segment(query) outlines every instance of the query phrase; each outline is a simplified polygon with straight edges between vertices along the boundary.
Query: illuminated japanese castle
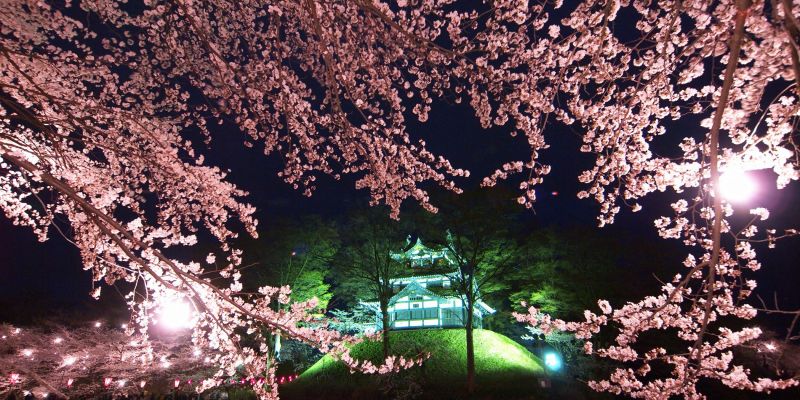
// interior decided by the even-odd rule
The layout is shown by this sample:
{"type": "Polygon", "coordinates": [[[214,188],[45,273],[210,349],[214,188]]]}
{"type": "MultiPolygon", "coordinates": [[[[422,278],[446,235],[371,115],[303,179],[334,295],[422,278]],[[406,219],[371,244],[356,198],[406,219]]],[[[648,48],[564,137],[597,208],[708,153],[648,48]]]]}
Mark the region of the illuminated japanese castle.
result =
{"type": "MultiPolygon", "coordinates": [[[[389,300],[388,311],[391,329],[438,328],[461,327],[465,326],[465,305],[460,295],[451,288],[451,280],[458,276],[458,266],[448,248],[434,249],[424,246],[418,237],[412,244],[410,236],[403,251],[390,253],[392,259],[406,264],[416,273],[412,276],[394,278],[390,280],[395,295],[389,300]],[[432,271],[446,272],[437,274],[432,271]]],[[[474,306],[474,327],[482,328],[482,318],[488,314],[493,314],[495,310],[479,299],[474,306]]],[[[378,301],[361,303],[376,314],[376,330],[382,330],[381,312],[378,301]]]]}

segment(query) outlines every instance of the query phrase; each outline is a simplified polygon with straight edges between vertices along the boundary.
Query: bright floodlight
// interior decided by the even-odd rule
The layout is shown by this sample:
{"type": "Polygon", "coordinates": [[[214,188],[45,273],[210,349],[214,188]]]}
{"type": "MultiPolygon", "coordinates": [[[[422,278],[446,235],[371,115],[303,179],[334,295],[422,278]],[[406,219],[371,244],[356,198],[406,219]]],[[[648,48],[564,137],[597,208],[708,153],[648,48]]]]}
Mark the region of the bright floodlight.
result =
{"type": "Polygon", "coordinates": [[[159,310],[159,321],[161,325],[171,330],[175,330],[192,327],[194,323],[193,318],[193,311],[189,303],[177,299],[163,303],[159,310]]]}
{"type": "Polygon", "coordinates": [[[719,191],[723,198],[732,203],[742,203],[747,201],[758,191],[758,186],[753,178],[743,170],[739,169],[730,169],[721,175],[719,179],[719,191]]]}
{"type": "Polygon", "coordinates": [[[561,367],[561,362],[560,358],[556,353],[552,352],[547,352],[544,357],[545,365],[551,370],[559,370],[561,367]]]}

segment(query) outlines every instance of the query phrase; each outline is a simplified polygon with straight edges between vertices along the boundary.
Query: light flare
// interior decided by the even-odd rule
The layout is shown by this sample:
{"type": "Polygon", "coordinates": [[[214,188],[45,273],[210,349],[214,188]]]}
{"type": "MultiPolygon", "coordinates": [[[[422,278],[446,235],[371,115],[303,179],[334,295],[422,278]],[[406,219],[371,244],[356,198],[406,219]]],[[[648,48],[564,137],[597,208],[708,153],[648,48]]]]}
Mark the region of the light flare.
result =
{"type": "Polygon", "coordinates": [[[175,299],[173,300],[164,302],[158,310],[160,325],[170,330],[176,330],[192,328],[195,323],[194,313],[191,305],[187,302],[175,299]]]}
{"type": "Polygon", "coordinates": [[[551,370],[557,370],[561,368],[561,362],[560,358],[556,353],[552,352],[547,352],[544,357],[545,365],[551,370]]]}
{"type": "Polygon", "coordinates": [[[726,200],[732,203],[745,203],[751,199],[758,191],[758,185],[754,178],[742,168],[736,167],[730,167],[719,178],[719,184],[718,184],[720,195],[726,200]]]}

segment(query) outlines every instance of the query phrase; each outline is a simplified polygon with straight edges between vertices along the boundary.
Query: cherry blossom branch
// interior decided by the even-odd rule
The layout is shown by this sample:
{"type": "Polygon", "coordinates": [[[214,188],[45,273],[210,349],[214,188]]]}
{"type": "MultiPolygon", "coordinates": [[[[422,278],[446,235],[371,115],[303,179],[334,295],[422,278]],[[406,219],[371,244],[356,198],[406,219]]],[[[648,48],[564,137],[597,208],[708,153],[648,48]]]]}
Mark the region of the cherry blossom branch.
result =
{"type": "MultiPolygon", "coordinates": [[[[729,46],[730,50],[721,90],[709,135],[709,151],[710,179],[714,191],[713,200],[713,206],[714,218],[711,238],[712,244],[712,250],[708,273],[705,284],[707,293],[701,330],[694,345],[694,351],[699,352],[704,335],[707,331],[711,312],[712,302],[716,289],[716,272],[719,261],[721,244],[722,208],[722,197],[719,181],[720,176],[718,155],[719,151],[719,132],[723,115],[726,109],[735,71],[737,67],[741,45],[744,35],[744,24],[747,18],[749,8],[752,4],[751,0],[736,0],[736,6],[737,10],[734,29],[729,46]]],[[[695,357],[699,361],[701,357],[699,353],[695,357]]]]}
{"type": "MultiPolygon", "coordinates": [[[[186,273],[158,250],[146,245],[130,233],[127,229],[79,196],[67,185],[48,173],[40,171],[35,165],[5,152],[3,157],[38,177],[77,203],[90,215],[96,226],[114,241],[124,253],[142,267],[147,273],[161,284],[174,291],[181,292],[181,286],[195,293],[192,297],[196,303],[205,310],[204,316],[212,319],[224,332],[227,328],[208,307],[202,297],[189,281],[213,293],[240,313],[260,322],[270,329],[278,331],[294,339],[300,340],[325,352],[334,352],[353,368],[366,372],[379,372],[384,373],[400,368],[406,368],[420,363],[421,359],[408,360],[402,357],[386,360],[386,364],[376,367],[369,361],[356,362],[349,358],[348,349],[342,344],[352,340],[338,336],[325,339],[315,338],[310,330],[303,330],[253,312],[212,284],[191,274],[186,273]],[[176,285],[166,281],[150,267],[148,262],[135,254],[116,234],[104,225],[108,224],[141,249],[149,248],[159,261],[168,266],[182,284],[176,285]],[[326,344],[325,340],[335,339],[343,342],[326,344]]],[[[318,329],[317,334],[325,333],[318,329]]]]}
{"type": "MultiPolygon", "coordinates": [[[[793,6],[791,0],[781,0],[784,16],[784,22],[789,39],[789,51],[792,62],[793,70],[796,82],[800,80],[800,57],[798,54],[798,40],[800,40],[800,25],[795,17],[793,13],[793,6]]],[[[800,87],[796,86],[796,89],[800,95],[800,87]]]]}
{"type": "Polygon", "coordinates": [[[786,329],[786,334],[784,338],[784,343],[798,337],[792,335],[800,319],[800,309],[794,310],[784,310],[780,309],[777,299],[777,294],[773,292],[773,297],[774,307],[768,307],[766,303],[760,295],[756,295],[763,308],[756,308],[760,311],[762,311],[767,314],[771,314],[792,315],[793,317],[792,321],[786,329]]]}

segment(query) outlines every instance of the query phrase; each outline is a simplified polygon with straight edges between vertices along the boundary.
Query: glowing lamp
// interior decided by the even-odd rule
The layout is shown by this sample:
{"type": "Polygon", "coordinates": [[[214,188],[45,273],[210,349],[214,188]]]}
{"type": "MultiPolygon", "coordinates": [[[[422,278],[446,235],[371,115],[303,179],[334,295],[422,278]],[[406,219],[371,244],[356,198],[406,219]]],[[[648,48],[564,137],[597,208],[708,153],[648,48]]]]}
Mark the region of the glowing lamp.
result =
{"type": "Polygon", "coordinates": [[[718,185],[720,194],[723,198],[732,203],[744,203],[751,199],[758,190],[758,186],[755,180],[744,169],[732,168],[726,171],[720,176],[718,185]]]}
{"type": "Polygon", "coordinates": [[[557,353],[551,352],[547,352],[544,357],[545,366],[549,369],[555,371],[560,370],[562,363],[557,353]]]}
{"type": "Polygon", "coordinates": [[[99,328],[102,324],[102,323],[98,321],[99,322],[95,322],[94,327],[99,328]]]}
{"type": "Polygon", "coordinates": [[[190,328],[194,325],[193,316],[193,311],[189,303],[178,300],[174,300],[163,304],[159,310],[161,325],[171,330],[177,330],[186,328],[190,328]]]}

